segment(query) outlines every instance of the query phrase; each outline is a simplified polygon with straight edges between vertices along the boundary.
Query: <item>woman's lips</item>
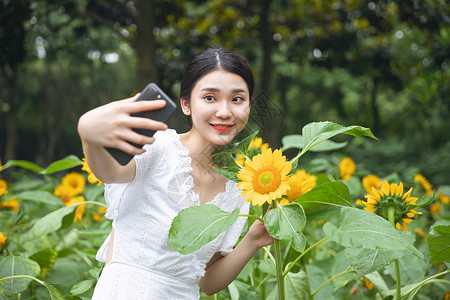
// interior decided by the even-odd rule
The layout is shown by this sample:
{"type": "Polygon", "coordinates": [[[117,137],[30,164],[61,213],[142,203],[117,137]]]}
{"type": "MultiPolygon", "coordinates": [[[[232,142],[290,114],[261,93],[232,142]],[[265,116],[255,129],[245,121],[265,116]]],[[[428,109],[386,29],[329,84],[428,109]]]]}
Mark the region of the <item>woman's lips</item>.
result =
{"type": "Polygon", "coordinates": [[[233,128],[234,126],[234,124],[211,124],[210,122],[210,126],[216,130],[221,132],[229,130],[233,128]]]}

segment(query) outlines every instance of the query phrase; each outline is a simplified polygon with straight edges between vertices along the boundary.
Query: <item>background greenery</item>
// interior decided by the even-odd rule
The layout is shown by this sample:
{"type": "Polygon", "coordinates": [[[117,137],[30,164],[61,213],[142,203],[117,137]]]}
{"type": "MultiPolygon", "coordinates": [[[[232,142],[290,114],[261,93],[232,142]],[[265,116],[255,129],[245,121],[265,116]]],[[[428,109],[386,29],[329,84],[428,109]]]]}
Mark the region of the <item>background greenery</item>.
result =
{"type": "MultiPolygon", "coordinates": [[[[274,147],[281,146],[281,136],[298,132],[308,122],[329,120],[344,125],[356,124],[370,127],[381,142],[349,145],[344,153],[365,164],[366,168],[382,176],[397,170],[403,177],[419,170],[436,186],[449,183],[448,168],[450,164],[450,125],[449,121],[450,96],[450,5],[444,0],[412,1],[328,1],[285,0],[239,1],[216,0],[212,1],[110,0],[60,0],[1,0],[0,6],[0,157],[3,162],[12,159],[24,159],[44,165],[71,154],[83,157],[76,129],[78,118],[86,111],[104,103],[133,95],[151,81],[158,83],[174,99],[178,98],[179,84],[184,66],[193,55],[208,47],[225,46],[246,57],[253,69],[257,82],[256,98],[264,100],[269,104],[265,109],[254,109],[254,123],[261,128],[261,136],[274,147]]],[[[169,124],[181,131],[186,129],[186,120],[178,113],[169,124]]]]}

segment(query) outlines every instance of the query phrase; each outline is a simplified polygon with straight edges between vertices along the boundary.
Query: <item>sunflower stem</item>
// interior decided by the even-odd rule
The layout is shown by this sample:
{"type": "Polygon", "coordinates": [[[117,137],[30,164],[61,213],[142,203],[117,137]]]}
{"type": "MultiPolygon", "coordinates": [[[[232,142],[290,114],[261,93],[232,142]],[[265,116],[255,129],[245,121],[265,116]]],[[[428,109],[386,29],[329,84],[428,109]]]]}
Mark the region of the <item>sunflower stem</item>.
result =
{"type": "MultiPolygon", "coordinates": [[[[396,300],[400,300],[401,298],[401,284],[400,273],[399,262],[397,258],[394,262],[395,266],[396,276],[396,300]]],[[[388,209],[388,219],[391,224],[391,225],[395,227],[395,207],[391,206],[388,209]]]]}
{"type": "MultiPolygon", "coordinates": [[[[281,300],[285,300],[284,280],[283,273],[283,264],[281,252],[281,247],[280,240],[276,238],[274,240],[274,247],[276,267],[277,284],[278,290],[278,299],[281,300]]],[[[272,203],[273,208],[277,208],[278,204],[277,200],[276,200],[272,202],[272,203]]]]}

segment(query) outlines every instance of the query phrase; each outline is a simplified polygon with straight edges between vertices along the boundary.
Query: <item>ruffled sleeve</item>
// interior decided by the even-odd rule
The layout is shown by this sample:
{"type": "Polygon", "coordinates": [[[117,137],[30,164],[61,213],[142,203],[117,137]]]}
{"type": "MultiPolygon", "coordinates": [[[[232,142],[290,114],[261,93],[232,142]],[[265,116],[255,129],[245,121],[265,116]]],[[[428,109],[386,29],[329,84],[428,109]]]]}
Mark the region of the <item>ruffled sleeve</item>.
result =
{"type": "MultiPolygon", "coordinates": [[[[242,232],[244,226],[247,220],[247,217],[238,217],[234,224],[228,228],[226,232],[223,241],[218,250],[224,257],[232,251],[242,232]]],[[[234,193],[235,197],[236,195],[239,206],[241,215],[249,215],[249,208],[250,202],[243,202],[244,197],[239,197],[240,191],[238,193],[234,193]]]]}
{"type": "MultiPolygon", "coordinates": [[[[154,136],[156,138],[154,143],[150,145],[144,145],[145,152],[141,154],[134,157],[136,165],[136,171],[135,176],[132,182],[140,180],[144,174],[145,174],[159,161],[159,156],[163,153],[165,136],[164,132],[157,131],[154,136]]],[[[105,217],[112,220],[118,216],[120,203],[124,193],[127,187],[130,183],[122,183],[118,184],[105,184],[105,200],[107,205],[107,209],[105,217]]]]}

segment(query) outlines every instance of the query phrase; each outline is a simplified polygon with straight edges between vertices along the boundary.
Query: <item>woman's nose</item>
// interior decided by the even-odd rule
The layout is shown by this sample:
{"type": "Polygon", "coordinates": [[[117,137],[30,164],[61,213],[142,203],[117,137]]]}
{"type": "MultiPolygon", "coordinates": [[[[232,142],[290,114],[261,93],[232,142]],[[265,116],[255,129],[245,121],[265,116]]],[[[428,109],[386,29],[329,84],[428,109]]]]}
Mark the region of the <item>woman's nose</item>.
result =
{"type": "Polygon", "coordinates": [[[216,116],[219,117],[224,118],[228,118],[232,116],[230,105],[227,101],[221,101],[216,112],[216,116]]]}

